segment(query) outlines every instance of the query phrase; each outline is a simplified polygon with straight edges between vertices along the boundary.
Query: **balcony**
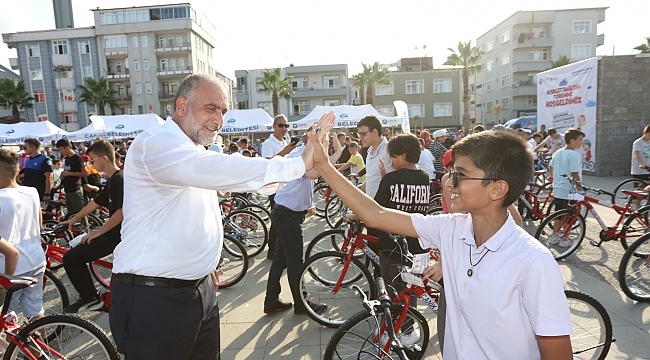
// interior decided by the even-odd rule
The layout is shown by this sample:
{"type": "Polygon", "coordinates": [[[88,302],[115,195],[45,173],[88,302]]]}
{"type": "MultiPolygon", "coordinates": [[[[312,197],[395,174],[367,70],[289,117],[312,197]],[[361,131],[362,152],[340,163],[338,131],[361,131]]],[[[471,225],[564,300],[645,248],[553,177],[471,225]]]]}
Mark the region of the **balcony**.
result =
{"type": "Polygon", "coordinates": [[[186,42],[180,43],[182,44],[175,43],[161,46],[159,45],[155,46],[155,51],[157,54],[172,55],[177,55],[189,52],[191,51],[191,44],[186,42]]]}
{"type": "Polygon", "coordinates": [[[55,78],[55,85],[57,89],[71,89],[75,88],[74,83],[74,79],[72,78],[55,78]]]}
{"type": "Polygon", "coordinates": [[[116,102],[121,103],[128,103],[132,101],[132,95],[122,94],[116,94],[115,97],[116,102]]]}
{"type": "Polygon", "coordinates": [[[17,58],[9,58],[10,65],[12,70],[19,70],[19,59],[17,58]]]}
{"type": "Polygon", "coordinates": [[[175,97],[175,93],[170,92],[166,91],[159,91],[158,93],[158,97],[159,101],[173,101],[175,97]]]}
{"type": "Polygon", "coordinates": [[[69,54],[64,54],[58,55],[60,54],[53,54],[52,57],[52,63],[54,67],[62,66],[65,67],[70,67],[72,66],[72,62],[71,57],[69,54]]]}
{"type": "Polygon", "coordinates": [[[128,79],[130,78],[129,69],[124,69],[121,71],[109,71],[107,74],[106,78],[109,80],[113,80],[128,79]]]}
{"type": "Polygon", "coordinates": [[[528,37],[526,33],[521,33],[518,37],[514,42],[514,48],[517,49],[529,48],[538,47],[552,47],[554,44],[554,37],[549,34],[549,36],[538,36],[528,37]]]}
{"type": "Polygon", "coordinates": [[[550,60],[548,61],[531,61],[521,62],[513,64],[513,73],[524,72],[528,73],[533,72],[537,73],[538,72],[544,71],[550,68],[550,64],[551,64],[550,60]]]}
{"type": "Polygon", "coordinates": [[[128,53],[128,49],[125,47],[121,48],[105,48],[104,50],[104,54],[107,59],[119,59],[126,58],[128,53]]]}
{"type": "Polygon", "coordinates": [[[604,34],[599,34],[597,37],[597,45],[595,46],[602,46],[604,44],[604,40],[605,36],[604,34]]]}
{"type": "Polygon", "coordinates": [[[192,67],[190,66],[188,67],[173,67],[175,68],[168,67],[164,69],[160,69],[160,67],[157,71],[157,75],[160,76],[185,76],[191,74],[192,74],[192,67]]]}
{"type": "Polygon", "coordinates": [[[347,96],[348,92],[347,86],[335,86],[324,88],[320,85],[315,85],[308,87],[294,87],[293,89],[295,93],[291,98],[305,98],[318,97],[341,96],[347,96]]]}
{"type": "Polygon", "coordinates": [[[77,102],[75,101],[58,101],[58,112],[60,113],[77,112],[77,102]]]}
{"type": "Polygon", "coordinates": [[[520,85],[522,86],[517,86],[513,87],[513,96],[536,96],[537,94],[537,87],[534,85],[520,85]]]}

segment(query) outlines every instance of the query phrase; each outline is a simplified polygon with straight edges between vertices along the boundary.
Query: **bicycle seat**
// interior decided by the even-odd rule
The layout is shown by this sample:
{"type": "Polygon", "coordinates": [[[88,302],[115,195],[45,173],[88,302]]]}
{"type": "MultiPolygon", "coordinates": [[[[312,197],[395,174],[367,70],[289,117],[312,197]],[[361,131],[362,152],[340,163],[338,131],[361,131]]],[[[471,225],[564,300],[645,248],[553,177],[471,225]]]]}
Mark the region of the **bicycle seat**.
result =
{"type": "Polygon", "coordinates": [[[643,199],[648,198],[649,195],[647,191],[639,190],[623,190],[622,192],[627,195],[628,195],[636,199],[643,199]]]}
{"type": "Polygon", "coordinates": [[[6,288],[7,293],[12,293],[16,291],[30,286],[39,282],[36,278],[29,277],[25,277],[13,276],[0,273],[0,284],[5,290],[6,288]]]}

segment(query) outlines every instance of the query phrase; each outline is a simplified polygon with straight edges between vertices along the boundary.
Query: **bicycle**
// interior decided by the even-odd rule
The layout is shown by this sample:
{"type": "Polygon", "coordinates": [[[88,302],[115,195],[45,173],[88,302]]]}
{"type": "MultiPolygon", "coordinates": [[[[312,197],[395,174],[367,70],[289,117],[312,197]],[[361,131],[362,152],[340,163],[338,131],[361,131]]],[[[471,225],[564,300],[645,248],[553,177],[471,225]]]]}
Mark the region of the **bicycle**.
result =
{"type": "Polygon", "coordinates": [[[263,219],[255,213],[245,210],[236,210],[226,215],[222,215],[224,233],[229,235],[238,240],[245,246],[248,257],[253,257],[259,254],[264,250],[269,238],[269,231],[263,219]]]}
{"type": "MultiPolygon", "coordinates": [[[[620,182],[615,188],[612,193],[611,198],[612,203],[618,205],[624,204],[630,201],[630,197],[624,191],[641,191],[645,188],[650,185],[650,180],[643,180],[635,178],[630,178],[620,182]]],[[[650,197],[646,196],[646,198],[641,199],[637,199],[638,203],[638,206],[644,206],[650,204],[650,197]],[[645,200],[642,205],[641,204],[641,200],[645,200]]]]}
{"type": "MultiPolygon", "coordinates": [[[[649,231],[650,225],[648,219],[649,205],[635,211],[631,204],[634,199],[640,199],[644,197],[645,193],[625,190],[625,193],[631,197],[625,207],[587,195],[577,201],[567,209],[556,211],[544,219],[536,230],[535,238],[548,247],[556,260],[562,259],[572,254],[578,248],[585,236],[586,228],[585,217],[581,213],[583,206],[596,219],[601,228],[598,240],[590,240],[591,245],[599,247],[604,242],[615,240],[620,240],[624,249],[628,249],[628,241],[632,242],[649,231]],[[592,204],[598,204],[616,210],[620,215],[615,225],[611,226],[606,225],[592,204]]],[[[585,191],[600,195],[605,194],[611,197],[612,193],[599,189],[593,189],[563,174],[572,184],[581,186],[585,191]]]]}
{"type": "Polygon", "coordinates": [[[0,274],[0,284],[6,293],[6,298],[0,316],[1,331],[9,345],[4,353],[4,359],[107,359],[116,360],[120,358],[114,343],[103,330],[93,323],[75,316],[62,314],[46,316],[31,323],[19,323],[15,314],[6,310],[14,292],[37,283],[36,279],[32,278],[18,277],[0,274]]]}
{"type": "Polygon", "coordinates": [[[641,302],[650,302],[650,234],[645,234],[628,247],[622,258],[618,272],[618,281],[623,292],[631,299],[641,302]]]}
{"type": "Polygon", "coordinates": [[[534,221],[540,220],[545,218],[552,212],[554,199],[552,191],[552,187],[550,183],[547,183],[541,186],[531,182],[525,189],[518,199],[519,211],[522,217],[522,218],[534,221]]]}

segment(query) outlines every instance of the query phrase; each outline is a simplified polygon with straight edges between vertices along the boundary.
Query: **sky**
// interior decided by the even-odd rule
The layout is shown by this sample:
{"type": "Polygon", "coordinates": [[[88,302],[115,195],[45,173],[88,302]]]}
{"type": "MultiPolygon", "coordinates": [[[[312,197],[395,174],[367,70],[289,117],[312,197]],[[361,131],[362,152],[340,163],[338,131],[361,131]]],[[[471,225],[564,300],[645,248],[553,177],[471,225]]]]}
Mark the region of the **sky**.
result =
{"type": "MultiPolygon", "coordinates": [[[[487,31],[519,10],[570,9],[592,7],[608,7],[604,22],[598,25],[597,32],[605,35],[605,44],[597,48],[597,55],[621,55],[638,53],[632,49],[650,37],[650,26],[647,21],[650,5],[649,0],[571,0],[515,1],[453,0],[449,1],[419,0],[388,1],[384,0],[331,0],[325,1],[303,0],[193,0],[191,4],[215,25],[210,31],[215,38],[215,68],[233,80],[235,69],[259,69],[277,67],[334,64],[348,64],[350,77],[362,70],[361,63],[393,63],[403,57],[431,56],[436,67],[443,63],[450,52],[449,47],[456,48],[459,41],[473,41],[487,31]]],[[[51,0],[5,0],[0,15],[0,33],[8,33],[51,29],[55,27],[51,0]]],[[[75,27],[94,26],[92,9],[102,9],[165,4],[164,0],[72,0],[75,27]]],[[[0,46],[0,64],[9,67],[9,58],[17,57],[15,49],[9,49],[3,42],[0,46]]]]}

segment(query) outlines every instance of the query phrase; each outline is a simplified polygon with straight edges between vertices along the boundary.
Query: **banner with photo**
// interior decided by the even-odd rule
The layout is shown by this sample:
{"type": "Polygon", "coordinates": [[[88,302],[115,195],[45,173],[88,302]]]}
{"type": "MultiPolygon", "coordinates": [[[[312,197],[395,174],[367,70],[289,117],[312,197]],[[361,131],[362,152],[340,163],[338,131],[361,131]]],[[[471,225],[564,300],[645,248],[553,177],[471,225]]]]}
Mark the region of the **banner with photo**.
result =
{"type": "Polygon", "coordinates": [[[562,134],[569,128],[577,128],[585,133],[581,154],[583,159],[583,170],[595,171],[596,147],[597,84],[598,62],[598,56],[536,74],[537,88],[537,126],[545,125],[547,130],[552,127],[562,134]]]}

